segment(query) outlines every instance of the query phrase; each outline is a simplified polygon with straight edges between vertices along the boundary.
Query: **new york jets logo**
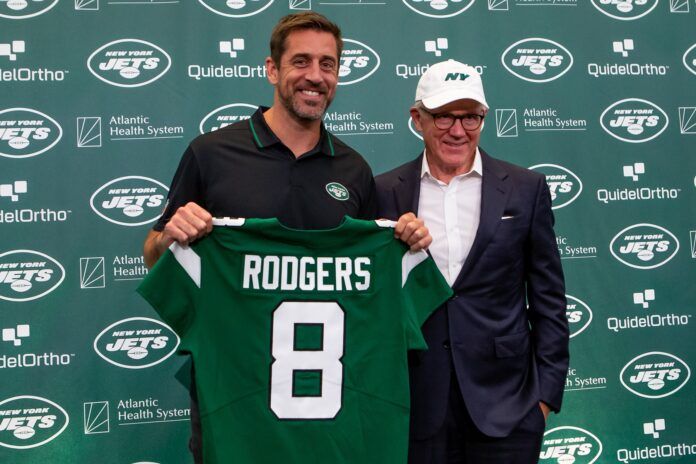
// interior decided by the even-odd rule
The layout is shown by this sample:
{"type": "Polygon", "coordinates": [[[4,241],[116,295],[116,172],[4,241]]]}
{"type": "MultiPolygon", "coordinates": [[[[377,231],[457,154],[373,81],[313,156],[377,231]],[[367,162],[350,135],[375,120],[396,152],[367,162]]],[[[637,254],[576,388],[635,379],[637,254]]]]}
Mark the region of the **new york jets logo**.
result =
{"type": "Polygon", "coordinates": [[[566,295],[567,302],[566,311],[566,316],[568,320],[570,331],[570,339],[578,335],[588,328],[593,318],[592,312],[590,308],[586,303],[579,299],[570,295],[566,295]]]}
{"type": "Polygon", "coordinates": [[[651,224],[635,224],[620,231],[611,241],[610,248],[611,253],[617,260],[630,267],[638,269],[652,269],[664,265],[674,257],[679,249],[679,242],[675,236],[665,228],[651,224]]]}
{"type": "Polygon", "coordinates": [[[642,143],[654,139],[664,132],[668,125],[669,119],[667,115],[660,107],[649,101],[635,98],[629,98],[616,102],[605,109],[600,118],[600,124],[607,133],[618,140],[631,143],[642,143]]]}
{"type": "Polygon", "coordinates": [[[261,12],[268,8],[273,2],[273,0],[199,0],[200,3],[206,8],[214,13],[222,16],[239,18],[252,16],[261,12]]]}
{"type": "Polygon", "coordinates": [[[87,66],[91,73],[100,80],[110,85],[127,88],[138,87],[152,83],[164,75],[169,69],[171,65],[171,58],[163,49],[151,43],[137,39],[121,39],[106,44],[94,51],[87,60],[87,66]]]}
{"type": "Polygon", "coordinates": [[[0,446],[15,449],[26,449],[38,447],[47,443],[59,436],[66,428],[69,422],[69,417],[66,411],[58,404],[42,397],[22,395],[0,401],[0,446]]]}
{"type": "Polygon", "coordinates": [[[258,107],[250,104],[240,103],[235,103],[222,106],[213,110],[202,119],[199,125],[199,130],[201,134],[214,131],[243,120],[249,119],[258,107]]]}
{"type": "Polygon", "coordinates": [[[15,302],[31,301],[42,297],[53,291],[63,282],[65,275],[65,269],[57,260],[41,252],[30,250],[19,249],[10,251],[0,254],[0,299],[15,302]]]}
{"type": "Polygon", "coordinates": [[[119,367],[130,369],[141,369],[153,366],[162,362],[174,354],[180,342],[179,337],[166,325],[158,320],[141,317],[133,317],[116,322],[108,326],[95,338],[93,346],[97,354],[106,361],[119,367]]]}
{"type": "Polygon", "coordinates": [[[49,116],[36,110],[27,108],[11,108],[0,111],[0,156],[11,158],[26,158],[39,155],[53,148],[60,140],[62,136],[62,129],[58,122],[49,116]]]}
{"type": "Polygon", "coordinates": [[[621,383],[626,389],[641,397],[654,399],[669,396],[681,389],[688,381],[690,377],[690,367],[679,358],[671,354],[663,352],[648,352],[634,358],[625,365],[620,374],[621,383]]]}
{"type": "Polygon", "coordinates": [[[632,20],[640,18],[651,12],[658,5],[658,0],[592,0],[592,4],[601,12],[606,15],[615,19],[622,20],[632,20]]]}
{"type": "Polygon", "coordinates": [[[696,74],[696,43],[687,49],[683,56],[683,62],[685,66],[691,73],[696,74]]]}
{"type": "Polygon", "coordinates": [[[0,17],[12,19],[23,19],[37,16],[46,12],[55,6],[58,2],[58,0],[5,0],[0,2],[0,17]]]}
{"type": "Polygon", "coordinates": [[[474,4],[474,0],[402,0],[407,7],[417,13],[430,18],[447,18],[455,16],[463,12],[474,4]]]}
{"type": "Polygon", "coordinates": [[[90,204],[94,212],[109,222],[125,226],[138,226],[152,222],[161,217],[162,207],[167,196],[168,188],[160,182],[150,178],[139,176],[126,176],[109,181],[96,190],[90,198],[90,204]]]}
{"type": "Polygon", "coordinates": [[[367,45],[356,40],[348,39],[343,39],[344,45],[340,60],[339,75],[339,80],[338,85],[348,85],[356,83],[366,79],[376,72],[380,65],[380,57],[372,48],[367,45]]]}
{"type": "Polygon", "coordinates": [[[591,464],[596,462],[601,455],[603,447],[601,442],[595,435],[588,431],[578,427],[570,426],[563,426],[554,428],[545,432],[539,459],[539,464],[591,464]]]}
{"type": "Polygon", "coordinates": [[[502,64],[510,73],[519,78],[529,82],[542,83],[552,81],[562,76],[573,66],[573,56],[563,45],[545,38],[527,38],[514,43],[505,50],[501,57],[502,64]]]}
{"type": "Polygon", "coordinates": [[[349,193],[348,189],[341,184],[337,182],[331,182],[326,185],[325,188],[328,194],[335,199],[341,201],[345,201],[349,199],[349,193]]]}
{"type": "Polygon", "coordinates": [[[561,166],[552,164],[540,164],[530,167],[529,169],[539,172],[545,175],[546,181],[550,191],[552,202],[552,209],[559,209],[567,206],[578,198],[582,190],[583,186],[581,180],[571,171],[561,166]]]}

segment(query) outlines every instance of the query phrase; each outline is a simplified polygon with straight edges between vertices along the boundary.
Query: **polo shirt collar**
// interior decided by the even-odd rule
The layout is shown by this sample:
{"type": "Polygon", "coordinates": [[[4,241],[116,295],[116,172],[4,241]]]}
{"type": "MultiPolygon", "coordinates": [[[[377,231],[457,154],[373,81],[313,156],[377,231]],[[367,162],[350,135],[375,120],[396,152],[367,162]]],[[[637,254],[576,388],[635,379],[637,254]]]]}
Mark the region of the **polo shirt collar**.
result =
{"type": "MultiPolygon", "coordinates": [[[[275,144],[279,144],[283,145],[279,138],[275,134],[266,123],[263,113],[269,109],[269,107],[259,106],[249,120],[252,136],[256,145],[260,148],[265,148],[275,144]]],[[[308,152],[307,155],[311,154],[320,153],[329,156],[334,156],[335,152],[334,146],[330,133],[326,130],[322,120],[320,131],[320,137],[317,146],[308,152]]]]}

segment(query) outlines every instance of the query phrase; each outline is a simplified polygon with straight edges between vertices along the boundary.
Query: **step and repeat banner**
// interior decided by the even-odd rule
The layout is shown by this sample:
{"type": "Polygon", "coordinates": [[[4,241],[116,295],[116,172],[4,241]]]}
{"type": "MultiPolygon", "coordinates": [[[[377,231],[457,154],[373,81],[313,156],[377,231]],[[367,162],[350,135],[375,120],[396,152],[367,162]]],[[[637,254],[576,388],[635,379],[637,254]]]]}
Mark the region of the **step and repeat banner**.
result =
{"type": "Polygon", "coordinates": [[[0,0],[0,400],[0,463],[188,464],[189,400],[187,389],[175,376],[186,360],[176,354],[179,339],[133,290],[146,273],[141,242],[163,208],[171,178],[188,140],[247,117],[259,106],[273,103],[263,64],[272,27],[284,14],[313,8],[341,25],[345,39],[337,98],[323,119],[327,128],[363,154],[377,174],[416,157],[423,145],[407,113],[420,75],[434,62],[451,58],[473,65],[482,73],[490,108],[481,143],[493,155],[545,174],[552,193],[558,246],[566,272],[572,353],[562,414],[550,417],[540,463],[696,463],[696,341],[693,318],[696,303],[696,1],[685,0],[0,0]]]}

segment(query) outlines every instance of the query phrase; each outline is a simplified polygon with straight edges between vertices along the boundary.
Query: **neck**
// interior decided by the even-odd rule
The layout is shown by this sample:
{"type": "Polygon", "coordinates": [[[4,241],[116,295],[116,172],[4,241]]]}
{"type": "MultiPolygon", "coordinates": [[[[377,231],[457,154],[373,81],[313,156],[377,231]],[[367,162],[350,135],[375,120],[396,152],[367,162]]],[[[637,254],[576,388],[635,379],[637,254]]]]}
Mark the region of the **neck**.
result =
{"type": "Polygon", "coordinates": [[[305,120],[295,117],[288,112],[277,100],[272,107],[263,114],[265,120],[269,127],[282,143],[288,147],[297,158],[315,147],[319,140],[320,134],[321,120],[305,120]]]}
{"type": "Polygon", "coordinates": [[[426,161],[428,165],[430,173],[433,177],[446,184],[450,183],[452,179],[460,175],[468,173],[473,168],[474,158],[471,158],[461,165],[452,167],[453,166],[441,165],[433,162],[428,158],[426,150],[426,161]]]}

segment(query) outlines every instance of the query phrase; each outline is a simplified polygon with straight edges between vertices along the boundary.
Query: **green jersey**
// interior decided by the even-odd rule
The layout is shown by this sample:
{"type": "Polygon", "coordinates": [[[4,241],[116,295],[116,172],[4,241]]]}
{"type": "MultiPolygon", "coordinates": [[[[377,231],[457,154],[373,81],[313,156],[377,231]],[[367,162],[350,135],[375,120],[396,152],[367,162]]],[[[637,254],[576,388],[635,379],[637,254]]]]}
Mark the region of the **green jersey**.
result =
{"type": "Polygon", "coordinates": [[[191,353],[196,369],[196,380],[201,416],[205,463],[263,464],[406,463],[407,455],[409,404],[407,349],[427,349],[419,328],[432,311],[452,294],[432,259],[423,251],[414,253],[393,237],[392,221],[359,221],[347,217],[339,227],[329,230],[298,231],[286,228],[275,219],[218,219],[211,234],[188,248],[174,244],[160,259],[138,289],[162,317],[181,337],[180,349],[191,353]]]}

